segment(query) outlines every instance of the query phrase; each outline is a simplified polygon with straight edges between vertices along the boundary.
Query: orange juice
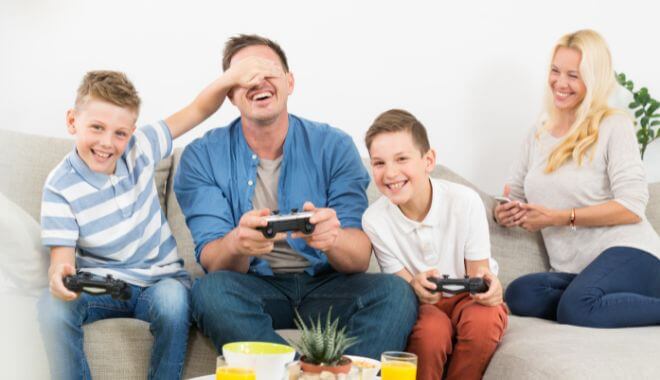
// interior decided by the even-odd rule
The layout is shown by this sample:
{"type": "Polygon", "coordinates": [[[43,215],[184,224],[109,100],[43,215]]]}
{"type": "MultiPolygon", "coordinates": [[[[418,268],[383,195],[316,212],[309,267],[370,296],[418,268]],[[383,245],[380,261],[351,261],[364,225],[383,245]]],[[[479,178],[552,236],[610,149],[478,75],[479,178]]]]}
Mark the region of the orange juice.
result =
{"type": "Polygon", "coordinates": [[[401,361],[388,361],[386,362],[382,362],[381,369],[381,374],[382,380],[416,380],[416,365],[413,363],[401,361]]]}
{"type": "Polygon", "coordinates": [[[255,370],[243,368],[219,367],[216,371],[216,380],[256,380],[256,375],[254,371],[255,370]]]}

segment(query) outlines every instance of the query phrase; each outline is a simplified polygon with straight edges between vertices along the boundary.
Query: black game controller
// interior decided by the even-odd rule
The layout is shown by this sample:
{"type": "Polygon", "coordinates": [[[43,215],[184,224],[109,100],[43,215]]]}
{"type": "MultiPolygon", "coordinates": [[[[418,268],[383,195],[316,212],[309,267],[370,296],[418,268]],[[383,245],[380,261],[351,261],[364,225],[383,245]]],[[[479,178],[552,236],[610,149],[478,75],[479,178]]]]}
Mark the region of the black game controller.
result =
{"type": "Polygon", "coordinates": [[[269,216],[266,219],[268,223],[266,226],[256,228],[261,231],[266,238],[273,238],[278,232],[295,231],[301,231],[306,234],[311,234],[314,230],[314,225],[309,222],[310,217],[312,216],[312,212],[298,212],[296,208],[292,209],[290,214],[284,215],[280,215],[278,211],[276,210],[269,216]]]}
{"type": "Polygon", "coordinates": [[[448,275],[443,275],[442,278],[429,277],[428,280],[436,284],[437,288],[435,291],[441,291],[452,294],[456,294],[464,292],[468,292],[472,294],[486,292],[489,288],[487,283],[481,277],[473,277],[471,278],[466,275],[463,279],[450,279],[448,275]]]}
{"type": "Polygon", "coordinates": [[[93,295],[97,295],[110,294],[113,299],[128,300],[131,296],[131,288],[123,281],[112,277],[112,275],[108,275],[105,277],[98,276],[87,272],[79,272],[75,275],[71,276],[66,276],[63,280],[64,286],[68,289],[75,292],[84,292],[93,295]]]}

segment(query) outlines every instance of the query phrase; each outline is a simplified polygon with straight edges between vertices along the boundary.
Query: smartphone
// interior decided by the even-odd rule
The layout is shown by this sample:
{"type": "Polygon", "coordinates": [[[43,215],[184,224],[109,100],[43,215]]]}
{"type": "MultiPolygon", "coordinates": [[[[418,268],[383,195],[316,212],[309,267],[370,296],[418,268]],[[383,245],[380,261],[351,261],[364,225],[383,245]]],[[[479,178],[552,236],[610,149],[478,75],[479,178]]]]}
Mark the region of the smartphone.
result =
{"type": "Polygon", "coordinates": [[[511,199],[507,197],[501,196],[495,196],[494,198],[499,204],[503,204],[511,202],[511,199]]]}

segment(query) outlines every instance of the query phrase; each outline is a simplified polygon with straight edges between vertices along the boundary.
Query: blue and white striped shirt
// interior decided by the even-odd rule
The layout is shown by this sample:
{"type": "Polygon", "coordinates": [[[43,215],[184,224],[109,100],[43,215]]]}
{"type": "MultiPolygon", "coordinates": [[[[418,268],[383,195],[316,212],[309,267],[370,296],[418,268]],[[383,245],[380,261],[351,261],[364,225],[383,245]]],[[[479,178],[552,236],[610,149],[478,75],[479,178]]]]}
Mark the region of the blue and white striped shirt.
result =
{"type": "Polygon", "coordinates": [[[118,159],[115,174],[109,175],[92,171],[79,156],[74,148],[49,175],[44,186],[41,213],[42,241],[45,246],[60,246],[75,247],[77,251],[76,268],[102,276],[109,274],[135,285],[148,287],[164,277],[176,277],[187,283],[189,278],[183,267],[183,261],[177,254],[176,243],[160,205],[154,180],[155,164],[172,153],[172,138],[166,123],[162,121],[154,126],[149,125],[138,129],[131,138],[122,157],[118,159]]]}

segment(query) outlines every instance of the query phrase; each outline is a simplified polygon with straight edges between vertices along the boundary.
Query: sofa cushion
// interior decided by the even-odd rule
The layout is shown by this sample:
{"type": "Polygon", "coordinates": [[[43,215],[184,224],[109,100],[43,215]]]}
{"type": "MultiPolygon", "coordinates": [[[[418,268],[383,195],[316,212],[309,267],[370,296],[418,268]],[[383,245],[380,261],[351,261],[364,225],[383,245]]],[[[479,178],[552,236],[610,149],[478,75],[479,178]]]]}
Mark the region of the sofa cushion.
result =
{"type": "Polygon", "coordinates": [[[660,350],[660,327],[651,327],[616,329],[604,329],[588,328],[564,325],[542,319],[510,316],[509,326],[485,373],[484,379],[648,379],[657,378],[660,373],[660,361],[656,357],[660,350]]]}
{"type": "Polygon", "coordinates": [[[41,231],[39,223],[25,211],[7,198],[4,194],[0,193],[0,243],[0,248],[0,293],[12,293],[37,296],[48,284],[47,271],[49,264],[48,250],[41,243],[41,231]]]}
{"type": "MultiPolygon", "coordinates": [[[[30,214],[36,220],[40,220],[40,210],[43,186],[50,171],[73,149],[74,143],[73,139],[66,139],[43,136],[33,135],[0,129],[0,179],[0,192],[5,194],[10,199],[30,214]]],[[[170,172],[172,158],[168,157],[160,162],[156,170],[155,177],[156,185],[161,204],[165,212],[165,193],[170,172]]]]}

